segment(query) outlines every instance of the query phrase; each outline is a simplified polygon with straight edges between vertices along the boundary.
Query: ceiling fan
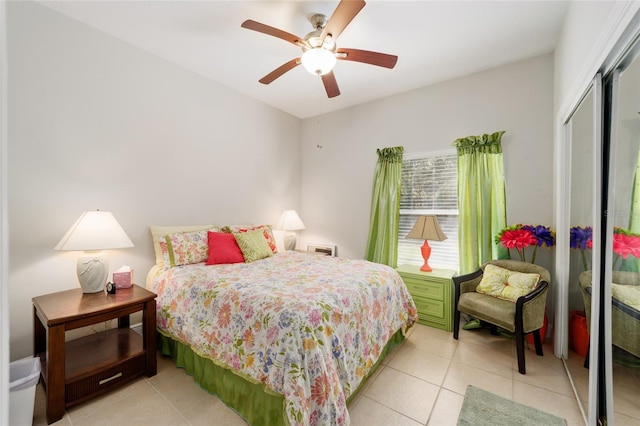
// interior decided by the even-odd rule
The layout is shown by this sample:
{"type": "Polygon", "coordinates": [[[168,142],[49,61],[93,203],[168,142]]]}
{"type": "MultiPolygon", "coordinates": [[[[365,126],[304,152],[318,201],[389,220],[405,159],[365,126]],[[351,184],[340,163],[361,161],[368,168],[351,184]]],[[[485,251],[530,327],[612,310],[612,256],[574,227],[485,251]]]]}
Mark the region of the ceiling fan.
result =
{"type": "Polygon", "coordinates": [[[328,98],[337,97],[340,93],[333,70],[337,60],[344,60],[365,63],[392,69],[398,60],[397,56],[377,52],[347,48],[338,48],[336,44],[337,39],[347,26],[366,4],[364,0],[341,0],[333,14],[328,21],[324,14],[314,14],[310,20],[314,30],[302,38],[276,28],[251,20],[247,20],[242,23],[241,27],[276,37],[291,43],[301,48],[303,52],[302,56],[291,60],[282,65],[260,79],[260,83],[269,84],[290,70],[301,64],[311,73],[321,76],[328,98]]]}

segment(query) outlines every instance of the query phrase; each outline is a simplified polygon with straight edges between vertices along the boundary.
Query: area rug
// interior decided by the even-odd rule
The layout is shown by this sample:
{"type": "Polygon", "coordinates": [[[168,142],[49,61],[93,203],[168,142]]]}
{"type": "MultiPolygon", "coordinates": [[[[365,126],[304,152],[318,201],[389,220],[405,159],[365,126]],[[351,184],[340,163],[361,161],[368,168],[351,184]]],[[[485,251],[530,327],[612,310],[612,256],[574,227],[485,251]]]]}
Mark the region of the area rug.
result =
{"type": "Polygon", "coordinates": [[[524,426],[567,426],[566,420],[539,410],[496,395],[476,387],[469,385],[467,388],[457,424],[459,426],[511,426],[515,425],[524,426]]]}

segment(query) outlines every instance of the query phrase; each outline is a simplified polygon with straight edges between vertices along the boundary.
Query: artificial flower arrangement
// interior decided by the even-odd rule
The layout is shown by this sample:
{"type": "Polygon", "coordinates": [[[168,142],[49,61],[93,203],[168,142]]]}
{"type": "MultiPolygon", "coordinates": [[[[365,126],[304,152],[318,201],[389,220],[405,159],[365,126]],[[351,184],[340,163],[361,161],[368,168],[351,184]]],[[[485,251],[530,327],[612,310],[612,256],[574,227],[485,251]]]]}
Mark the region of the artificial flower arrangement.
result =
{"type": "Polygon", "coordinates": [[[583,265],[585,272],[588,268],[587,262],[585,254],[585,250],[592,249],[593,242],[592,237],[592,227],[588,226],[583,227],[579,226],[575,226],[570,229],[570,247],[576,249],[580,250],[583,265]]]}
{"type": "Polygon", "coordinates": [[[555,245],[555,232],[549,227],[538,225],[529,225],[517,224],[504,228],[495,238],[495,242],[508,249],[516,249],[521,261],[526,261],[525,250],[528,247],[534,247],[531,259],[531,263],[535,263],[536,256],[538,247],[545,245],[548,249],[555,245]]]}

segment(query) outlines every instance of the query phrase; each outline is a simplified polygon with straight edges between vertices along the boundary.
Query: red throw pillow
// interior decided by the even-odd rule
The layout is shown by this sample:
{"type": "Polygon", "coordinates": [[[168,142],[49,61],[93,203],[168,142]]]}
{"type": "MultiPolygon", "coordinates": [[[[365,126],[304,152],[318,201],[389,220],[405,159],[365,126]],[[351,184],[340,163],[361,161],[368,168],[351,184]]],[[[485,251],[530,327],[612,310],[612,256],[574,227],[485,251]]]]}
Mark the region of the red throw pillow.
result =
{"type": "Polygon", "coordinates": [[[245,261],[241,250],[237,243],[233,234],[229,233],[225,233],[208,231],[208,238],[209,256],[206,265],[241,263],[245,261]]]}

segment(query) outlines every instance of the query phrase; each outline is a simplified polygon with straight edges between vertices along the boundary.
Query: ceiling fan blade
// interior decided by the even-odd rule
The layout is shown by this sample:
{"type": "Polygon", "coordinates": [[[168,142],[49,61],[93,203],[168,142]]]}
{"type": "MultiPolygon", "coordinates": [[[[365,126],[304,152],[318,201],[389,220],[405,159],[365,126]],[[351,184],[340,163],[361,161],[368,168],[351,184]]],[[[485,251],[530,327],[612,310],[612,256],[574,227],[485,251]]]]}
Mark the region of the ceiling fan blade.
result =
{"type": "Polygon", "coordinates": [[[321,39],[324,40],[330,33],[334,42],[353,19],[365,5],[365,1],[361,0],[342,0],[337,7],[325,26],[321,35],[321,39]]]}
{"type": "Polygon", "coordinates": [[[323,75],[321,75],[322,80],[328,97],[331,98],[338,96],[340,93],[335,76],[331,70],[330,72],[323,75]]]}
{"type": "Polygon", "coordinates": [[[241,25],[241,27],[252,30],[269,35],[282,39],[298,46],[305,45],[304,41],[300,37],[279,29],[251,20],[245,20],[241,25]]]}
{"type": "Polygon", "coordinates": [[[287,72],[294,68],[300,64],[300,58],[296,58],[287,62],[274,70],[259,80],[259,82],[266,85],[269,84],[287,72]]]}
{"type": "Polygon", "coordinates": [[[383,67],[392,69],[396,65],[398,57],[397,56],[376,52],[363,50],[346,48],[339,48],[336,52],[336,58],[342,60],[355,61],[383,67]]]}

